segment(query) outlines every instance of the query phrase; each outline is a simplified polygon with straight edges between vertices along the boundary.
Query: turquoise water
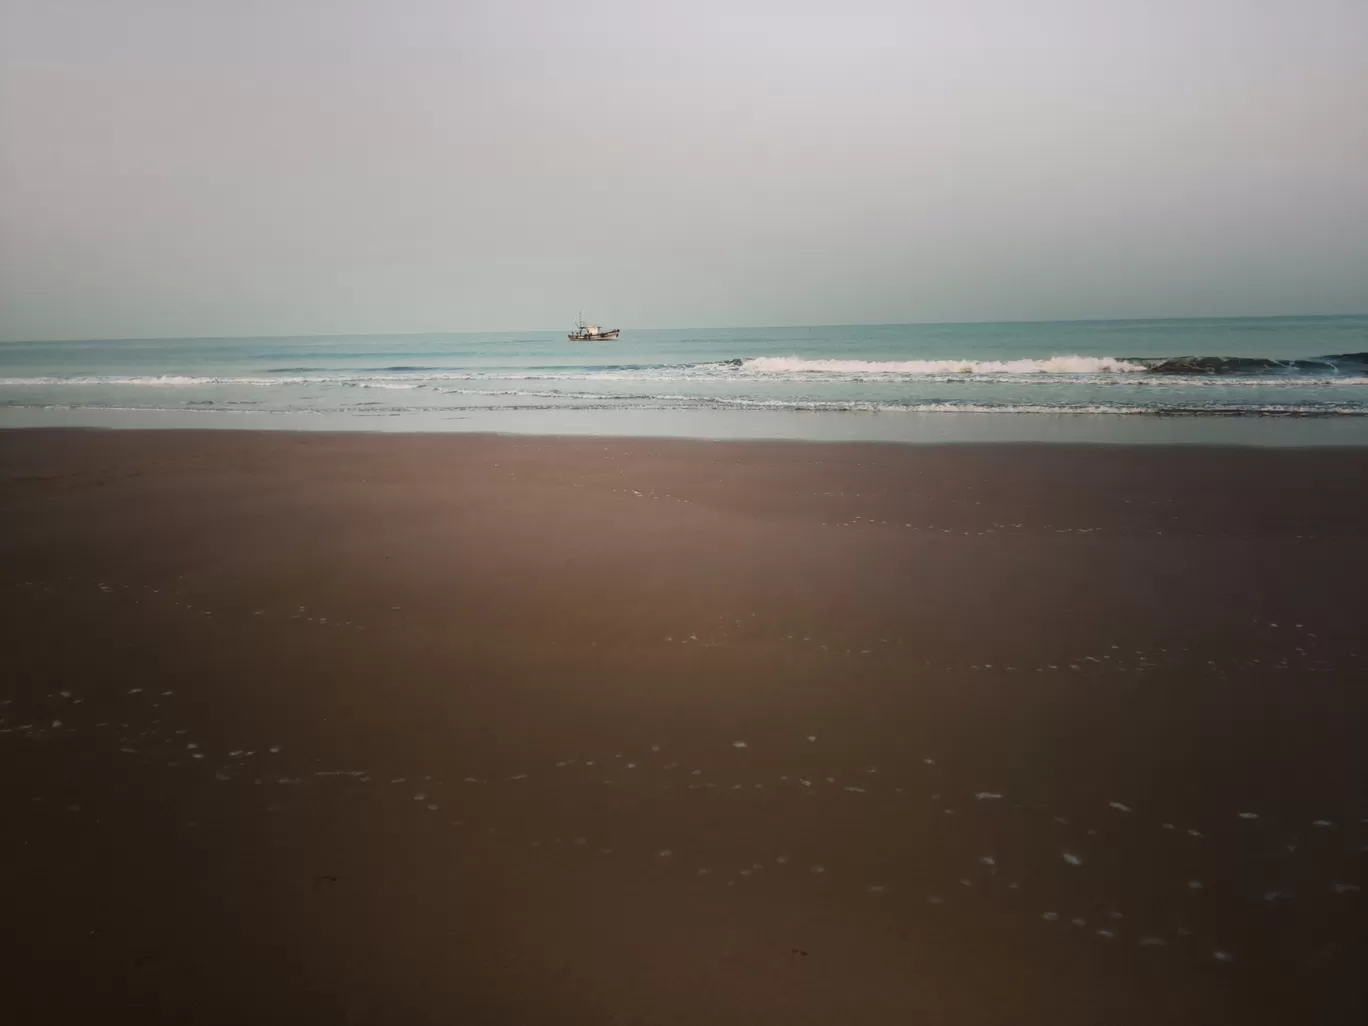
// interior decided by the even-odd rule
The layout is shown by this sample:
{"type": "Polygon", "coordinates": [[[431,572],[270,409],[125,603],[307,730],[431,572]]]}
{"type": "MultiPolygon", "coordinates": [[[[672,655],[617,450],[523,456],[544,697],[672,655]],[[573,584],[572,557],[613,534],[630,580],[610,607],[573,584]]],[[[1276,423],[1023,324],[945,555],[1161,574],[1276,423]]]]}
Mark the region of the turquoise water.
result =
{"type": "Polygon", "coordinates": [[[1336,426],[1298,432],[1368,438],[1368,316],[1344,317],[646,330],[625,329],[617,342],[571,343],[563,331],[479,334],[0,343],[0,423],[273,427],[339,426],[359,430],[559,430],[737,436],[774,434],[774,423],[789,424],[778,434],[808,437],[900,437],[911,424],[936,433],[936,416],[1010,436],[1033,418],[1076,418],[1070,433],[1114,433],[1106,419],[1162,418],[1164,435],[1210,435],[1210,428],[1188,425],[1213,419],[1335,421],[1336,426]]]}

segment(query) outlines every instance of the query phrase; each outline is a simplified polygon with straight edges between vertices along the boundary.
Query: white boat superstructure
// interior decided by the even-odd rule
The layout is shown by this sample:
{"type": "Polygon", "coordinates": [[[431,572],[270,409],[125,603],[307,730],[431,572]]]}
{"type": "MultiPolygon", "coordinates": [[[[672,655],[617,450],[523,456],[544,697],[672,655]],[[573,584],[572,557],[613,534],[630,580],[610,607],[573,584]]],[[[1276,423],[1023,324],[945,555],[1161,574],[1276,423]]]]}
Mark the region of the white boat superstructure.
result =
{"type": "Polygon", "coordinates": [[[620,329],[603,329],[599,325],[586,323],[581,315],[575,322],[575,331],[567,336],[570,341],[597,341],[614,340],[618,338],[620,329]]]}

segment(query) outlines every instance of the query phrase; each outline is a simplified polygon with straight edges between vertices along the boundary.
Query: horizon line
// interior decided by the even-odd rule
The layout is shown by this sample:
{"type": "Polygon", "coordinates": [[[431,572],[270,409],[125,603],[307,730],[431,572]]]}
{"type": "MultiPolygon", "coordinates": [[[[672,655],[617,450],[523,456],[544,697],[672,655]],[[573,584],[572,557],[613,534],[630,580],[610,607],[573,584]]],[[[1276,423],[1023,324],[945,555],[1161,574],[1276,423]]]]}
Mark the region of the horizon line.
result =
{"type": "MultiPolygon", "coordinates": [[[[1368,318],[1368,311],[1351,313],[1316,314],[1222,315],[1141,317],[1103,317],[1046,319],[952,320],[794,324],[738,324],[715,327],[681,326],[639,326],[622,330],[659,331],[720,331],[733,330],[907,327],[1073,324],[1105,324],[1177,321],[1247,321],[1368,318]]],[[[557,327],[489,330],[336,332],[247,335],[174,335],[0,339],[0,345],[21,344],[59,344],[69,342],[112,342],[173,341],[198,342],[264,339],[414,337],[465,335],[503,335],[557,332],[565,329],[557,327]]]]}

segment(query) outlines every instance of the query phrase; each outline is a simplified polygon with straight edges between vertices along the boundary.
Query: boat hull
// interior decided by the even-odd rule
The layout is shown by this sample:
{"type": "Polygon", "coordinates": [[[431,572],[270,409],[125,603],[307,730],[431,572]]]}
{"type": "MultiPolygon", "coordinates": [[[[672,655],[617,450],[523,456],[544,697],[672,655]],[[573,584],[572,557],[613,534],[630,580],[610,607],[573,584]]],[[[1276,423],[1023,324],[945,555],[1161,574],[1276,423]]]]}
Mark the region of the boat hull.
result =
{"type": "Polygon", "coordinates": [[[617,340],[621,329],[615,329],[610,331],[595,333],[571,333],[566,337],[572,341],[598,341],[617,340]]]}

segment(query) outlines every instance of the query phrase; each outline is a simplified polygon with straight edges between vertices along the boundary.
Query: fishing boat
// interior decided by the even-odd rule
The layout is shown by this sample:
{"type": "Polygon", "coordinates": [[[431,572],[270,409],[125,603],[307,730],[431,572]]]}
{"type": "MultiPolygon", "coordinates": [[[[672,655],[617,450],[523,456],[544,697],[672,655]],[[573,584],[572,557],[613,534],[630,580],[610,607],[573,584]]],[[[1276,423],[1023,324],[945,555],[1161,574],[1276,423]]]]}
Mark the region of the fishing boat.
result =
{"type": "Polygon", "coordinates": [[[603,329],[598,325],[585,323],[581,315],[575,322],[575,331],[567,336],[570,341],[599,341],[614,340],[618,338],[620,329],[615,328],[607,330],[603,329]]]}

